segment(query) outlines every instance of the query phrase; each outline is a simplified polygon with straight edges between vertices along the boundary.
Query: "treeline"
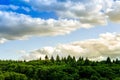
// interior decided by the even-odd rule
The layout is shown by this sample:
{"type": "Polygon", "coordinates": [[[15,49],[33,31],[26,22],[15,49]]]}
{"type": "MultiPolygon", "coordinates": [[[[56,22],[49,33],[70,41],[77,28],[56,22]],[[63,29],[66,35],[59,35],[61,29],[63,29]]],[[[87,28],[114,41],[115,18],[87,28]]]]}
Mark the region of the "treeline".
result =
{"type": "Polygon", "coordinates": [[[80,58],[76,60],[75,57],[71,57],[70,54],[68,57],[60,58],[58,55],[54,60],[54,57],[48,58],[48,56],[45,56],[45,60],[41,60],[41,57],[39,60],[25,61],[20,61],[4,60],[0,60],[0,80],[120,80],[120,60],[117,59],[112,61],[111,60],[109,56],[106,60],[98,62],[99,61],[91,61],[88,59],[83,59],[81,56],[80,58]]]}

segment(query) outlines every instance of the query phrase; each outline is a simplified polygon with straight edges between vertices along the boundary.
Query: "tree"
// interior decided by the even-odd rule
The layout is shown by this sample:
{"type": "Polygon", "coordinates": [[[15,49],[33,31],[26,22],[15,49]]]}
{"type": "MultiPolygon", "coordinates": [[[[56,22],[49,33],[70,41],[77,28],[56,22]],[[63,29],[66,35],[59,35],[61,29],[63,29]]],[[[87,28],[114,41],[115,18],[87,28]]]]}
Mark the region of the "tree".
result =
{"type": "Polygon", "coordinates": [[[5,80],[5,77],[2,73],[0,76],[0,80],[5,80]]]}
{"type": "Polygon", "coordinates": [[[45,59],[46,60],[48,60],[48,56],[46,54],[45,59]]]}
{"type": "Polygon", "coordinates": [[[27,79],[26,75],[18,73],[12,72],[6,72],[2,75],[4,75],[4,79],[7,80],[27,80],[27,79]]]}
{"type": "Polygon", "coordinates": [[[54,63],[54,61],[55,61],[53,56],[52,55],[50,60],[54,63]]]}
{"type": "Polygon", "coordinates": [[[106,63],[109,64],[111,63],[111,61],[110,57],[107,57],[106,63]]]}
{"type": "Polygon", "coordinates": [[[99,77],[95,76],[97,75],[92,75],[90,79],[91,80],[99,80],[99,77]]]}
{"type": "Polygon", "coordinates": [[[40,56],[39,60],[42,60],[40,56]]]}
{"type": "Polygon", "coordinates": [[[119,63],[118,57],[115,62],[116,64],[120,64],[119,63]]]}
{"type": "Polygon", "coordinates": [[[75,56],[73,56],[73,61],[77,62],[76,61],[75,56]]]}
{"type": "Polygon", "coordinates": [[[61,61],[65,63],[67,63],[67,61],[66,57],[62,57],[62,60],[61,61]]]}
{"type": "Polygon", "coordinates": [[[84,64],[85,65],[90,65],[90,62],[88,58],[86,58],[84,64]]]}
{"type": "Polygon", "coordinates": [[[114,80],[120,80],[120,77],[115,77],[117,78],[113,79],[114,80]]]}
{"type": "Polygon", "coordinates": [[[72,61],[72,57],[69,55],[68,54],[67,61],[67,62],[71,62],[72,61]]]}
{"type": "Polygon", "coordinates": [[[58,54],[56,57],[56,62],[60,62],[60,58],[58,54]]]}
{"type": "Polygon", "coordinates": [[[77,64],[78,66],[83,65],[84,61],[83,57],[79,57],[78,61],[77,59],[77,64]]]}
{"type": "Polygon", "coordinates": [[[83,57],[78,57],[80,58],[76,61],[83,61],[84,60],[83,57]]]}
{"type": "Polygon", "coordinates": [[[25,61],[26,62],[22,61],[4,60],[0,60],[0,80],[120,80],[120,60],[116,59],[113,64],[113,61],[112,63],[110,58],[108,58],[104,61],[91,61],[87,59],[89,58],[84,59],[80,57],[80,58],[76,61],[75,57],[68,56],[67,58],[65,57],[61,59],[57,54],[56,58],[55,59],[52,55],[50,59],[49,60],[47,55],[44,57],[46,57],[45,60],[41,60],[41,61],[38,59],[39,60],[25,61]],[[108,64],[109,63],[111,64],[108,64]]]}

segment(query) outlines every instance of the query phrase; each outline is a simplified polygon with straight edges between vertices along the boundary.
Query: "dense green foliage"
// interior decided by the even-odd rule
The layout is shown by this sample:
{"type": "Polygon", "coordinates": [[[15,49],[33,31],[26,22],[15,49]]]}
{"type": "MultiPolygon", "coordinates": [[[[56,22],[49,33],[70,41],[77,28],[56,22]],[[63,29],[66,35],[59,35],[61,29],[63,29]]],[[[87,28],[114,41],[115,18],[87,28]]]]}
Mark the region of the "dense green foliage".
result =
{"type": "Polygon", "coordinates": [[[27,61],[14,61],[8,60],[2,61],[4,60],[0,60],[0,80],[120,80],[120,61],[117,59],[113,61],[108,57],[105,61],[98,62],[93,61],[89,61],[86,57],[85,61],[83,58],[80,57],[77,61],[75,58],[75,57],[68,56],[67,58],[62,58],[61,60],[59,56],[57,56],[55,60],[52,56],[50,60],[47,56],[45,56],[45,60],[40,60],[42,59],[37,60],[27,61]]]}

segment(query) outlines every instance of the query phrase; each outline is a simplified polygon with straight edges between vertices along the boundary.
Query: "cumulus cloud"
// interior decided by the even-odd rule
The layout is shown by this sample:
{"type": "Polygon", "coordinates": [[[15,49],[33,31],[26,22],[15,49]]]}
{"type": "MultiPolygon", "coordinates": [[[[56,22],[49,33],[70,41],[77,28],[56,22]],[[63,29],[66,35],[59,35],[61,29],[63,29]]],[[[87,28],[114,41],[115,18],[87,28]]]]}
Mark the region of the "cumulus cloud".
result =
{"type": "Polygon", "coordinates": [[[6,12],[0,11],[0,38],[3,38],[9,40],[20,40],[25,39],[32,36],[49,36],[62,35],[70,33],[72,31],[76,30],[78,28],[82,27],[87,28],[91,27],[91,25],[79,23],[81,22],[76,20],[61,19],[57,20],[53,19],[48,19],[46,20],[38,18],[33,18],[29,16],[22,14],[15,13],[11,12],[6,12]]]}
{"type": "MultiPolygon", "coordinates": [[[[51,0],[53,1],[47,0],[30,0],[29,2],[33,7],[33,9],[40,11],[52,11],[56,12],[57,15],[61,18],[67,18],[80,19],[81,22],[93,24],[106,24],[105,14],[104,14],[100,11],[103,9],[103,5],[105,4],[101,3],[105,1],[99,0],[101,1],[95,0],[83,1],[75,0],[77,1],[69,0],[62,1],[60,0],[51,0]]],[[[106,4],[109,5],[108,3],[113,0],[111,0],[108,2],[108,0],[106,0],[106,4]]]]}
{"type": "Polygon", "coordinates": [[[118,22],[119,24],[120,20],[120,1],[116,1],[113,5],[113,8],[107,12],[107,16],[108,15],[110,20],[114,22],[118,22]]]}
{"type": "Polygon", "coordinates": [[[120,12],[120,1],[118,0],[74,0],[76,1],[70,0],[51,0],[53,1],[49,0],[29,0],[29,2],[28,3],[32,5],[33,9],[39,11],[49,11],[47,12],[53,11],[61,18],[67,18],[80,19],[81,22],[93,24],[106,24],[106,19],[110,19],[108,20],[115,22],[120,22],[120,16],[119,18],[120,12]]]}
{"type": "Polygon", "coordinates": [[[107,33],[105,34],[100,34],[100,37],[97,39],[91,39],[82,41],[78,41],[67,44],[60,44],[55,47],[46,47],[39,49],[34,50],[27,54],[22,56],[22,59],[29,60],[37,59],[41,57],[43,60],[44,58],[44,56],[47,55],[50,57],[51,56],[57,57],[55,56],[58,55],[61,57],[64,57],[68,55],[75,56],[77,58],[81,56],[85,58],[87,57],[92,60],[102,60],[109,56],[110,57],[113,59],[115,58],[119,58],[120,56],[120,34],[114,33],[107,33]]]}
{"type": "MultiPolygon", "coordinates": [[[[0,11],[0,41],[5,42],[1,39],[10,40],[20,40],[25,39],[29,37],[36,36],[49,36],[62,35],[67,34],[79,28],[90,28],[97,25],[103,25],[107,24],[108,20],[115,22],[120,22],[120,16],[119,18],[120,10],[120,1],[106,0],[74,0],[76,1],[70,0],[21,0],[32,6],[32,10],[33,9],[40,12],[44,11],[45,12],[54,12],[57,14],[58,18],[59,19],[49,19],[45,20],[40,18],[33,18],[30,16],[24,14],[20,14],[16,12],[11,12],[3,11],[5,10],[0,11]]],[[[15,6],[11,4],[12,5],[5,6],[7,5],[0,5],[0,8],[10,8],[14,9],[14,10],[19,8],[19,6],[15,6]]],[[[23,9],[29,12],[31,10],[27,7],[20,7],[23,9]]]]}

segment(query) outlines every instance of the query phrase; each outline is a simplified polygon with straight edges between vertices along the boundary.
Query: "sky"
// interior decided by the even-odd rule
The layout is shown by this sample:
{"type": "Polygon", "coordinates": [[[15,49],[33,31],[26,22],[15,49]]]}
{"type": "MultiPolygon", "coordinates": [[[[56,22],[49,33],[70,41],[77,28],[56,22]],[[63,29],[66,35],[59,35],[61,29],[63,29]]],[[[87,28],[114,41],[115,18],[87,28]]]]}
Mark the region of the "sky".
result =
{"type": "Polygon", "coordinates": [[[109,56],[113,59],[118,58],[120,57],[120,0],[0,0],[0,59],[4,59],[4,60],[8,59],[17,60],[31,60],[38,59],[41,57],[43,60],[45,55],[56,57],[58,55],[61,57],[65,57],[69,55],[74,56],[77,58],[81,56],[85,58],[87,57],[91,60],[102,60],[107,59],[105,58],[109,56]]]}

